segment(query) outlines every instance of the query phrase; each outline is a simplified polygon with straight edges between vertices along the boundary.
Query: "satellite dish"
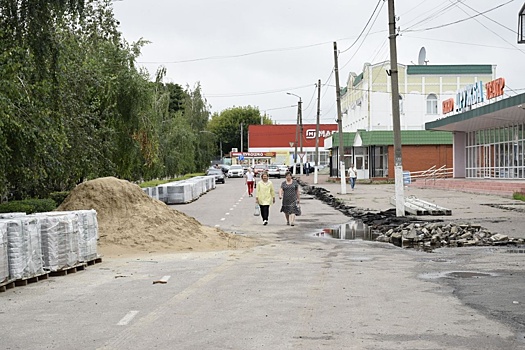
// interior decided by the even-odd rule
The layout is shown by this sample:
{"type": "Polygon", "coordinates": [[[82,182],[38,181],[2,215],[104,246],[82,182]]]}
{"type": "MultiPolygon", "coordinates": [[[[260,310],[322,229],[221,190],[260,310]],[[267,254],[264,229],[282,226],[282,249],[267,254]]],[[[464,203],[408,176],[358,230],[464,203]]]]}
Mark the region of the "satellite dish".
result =
{"type": "Polygon", "coordinates": [[[418,65],[426,65],[427,61],[426,60],[426,51],[425,47],[421,47],[420,51],[419,52],[418,61],[418,65]]]}

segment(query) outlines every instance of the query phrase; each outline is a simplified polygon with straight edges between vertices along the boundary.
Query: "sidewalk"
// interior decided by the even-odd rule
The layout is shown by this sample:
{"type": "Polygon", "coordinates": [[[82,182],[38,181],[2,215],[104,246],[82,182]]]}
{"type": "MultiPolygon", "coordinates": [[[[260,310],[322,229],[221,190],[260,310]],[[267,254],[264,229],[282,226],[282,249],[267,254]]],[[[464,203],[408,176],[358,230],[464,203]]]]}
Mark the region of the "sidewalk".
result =
{"type": "MultiPolygon", "coordinates": [[[[462,192],[454,189],[450,190],[435,188],[421,188],[413,186],[404,186],[404,197],[413,196],[452,210],[452,216],[417,216],[422,220],[430,220],[441,219],[446,222],[468,223],[479,224],[494,233],[504,234],[517,238],[525,238],[525,202],[514,200],[507,196],[462,192]]],[[[354,192],[347,183],[346,194],[341,194],[341,184],[332,181],[328,175],[318,175],[318,184],[314,184],[314,177],[311,173],[309,176],[304,175],[295,177],[311,186],[325,188],[335,197],[344,201],[347,206],[351,206],[370,211],[382,211],[396,207],[389,202],[395,193],[395,184],[356,184],[354,192]]]]}

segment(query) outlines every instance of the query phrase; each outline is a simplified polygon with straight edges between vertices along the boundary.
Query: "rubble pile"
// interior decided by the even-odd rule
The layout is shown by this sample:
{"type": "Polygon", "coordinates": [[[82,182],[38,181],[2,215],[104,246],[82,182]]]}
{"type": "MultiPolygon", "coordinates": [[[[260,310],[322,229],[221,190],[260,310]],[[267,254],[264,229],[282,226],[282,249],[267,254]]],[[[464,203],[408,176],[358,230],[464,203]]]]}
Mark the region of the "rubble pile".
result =
{"type": "Polygon", "coordinates": [[[506,235],[500,234],[493,234],[479,225],[435,222],[429,223],[406,223],[394,228],[375,227],[382,233],[375,240],[383,242],[388,242],[398,246],[413,246],[417,245],[425,247],[430,247],[434,248],[445,247],[482,246],[514,245],[523,244],[525,240],[511,238],[506,235]]]}
{"type": "Polygon", "coordinates": [[[371,231],[378,234],[377,241],[392,243],[398,246],[418,246],[431,248],[446,247],[481,246],[516,245],[521,245],[525,243],[524,239],[517,239],[501,234],[494,234],[479,225],[451,223],[446,223],[439,219],[427,220],[423,221],[415,217],[397,217],[395,209],[377,212],[369,209],[361,209],[346,205],[323,188],[308,185],[300,182],[305,193],[311,195],[336,209],[355,220],[360,220],[369,227],[371,231]]]}

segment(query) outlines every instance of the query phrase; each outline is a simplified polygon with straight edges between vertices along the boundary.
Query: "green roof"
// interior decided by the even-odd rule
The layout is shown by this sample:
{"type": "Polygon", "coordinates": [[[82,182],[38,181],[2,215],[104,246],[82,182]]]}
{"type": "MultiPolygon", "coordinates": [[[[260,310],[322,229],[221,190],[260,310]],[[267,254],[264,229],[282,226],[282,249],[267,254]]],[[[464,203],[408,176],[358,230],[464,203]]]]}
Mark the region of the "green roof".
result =
{"type": "MultiPolygon", "coordinates": [[[[353,145],[356,132],[344,132],[343,135],[343,141],[344,147],[352,147],[353,145]]],[[[332,147],[335,148],[339,146],[339,132],[336,132],[332,134],[332,147]]]]}
{"type": "Polygon", "coordinates": [[[487,75],[492,75],[492,65],[407,65],[407,74],[412,75],[462,75],[466,74],[487,75]]]}
{"type": "Polygon", "coordinates": [[[363,79],[364,76],[362,72],[361,74],[360,74],[355,78],[353,82],[353,86],[355,86],[359,84],[363,79]]]}
{"type": "MultiPolygon", "coordinates": [[[[401,137],[402,145],[432,145],[453,144],[453,137],[452,133],[444,131],[416,130],[401,130],[401,137]]],[[[343,141],[345,147],[352,147],[357,133],[360,135],[362,142],[362,146],[379,146],[394,145],[394,135],[392,130],[380,130],[370,131],[360,130],[357,132],[347,132],[343,133],[343,141]]],[[[332,135],[332,147],[336,149],[339,145],[339,133],[337,132],[332,135]]]]}
{"type": "MultiPolygon", "coordinates": [[[[453,144],[453,137],[452,133],[448,132],[421,130],[401,130],[401,139],[402,145],[428,145],[453,144]]],[[[392,130],[386,131],[360,131],[359,133],[361,137],[363,146],[384,145],[394,145],[394,134],[392,130]]]]}

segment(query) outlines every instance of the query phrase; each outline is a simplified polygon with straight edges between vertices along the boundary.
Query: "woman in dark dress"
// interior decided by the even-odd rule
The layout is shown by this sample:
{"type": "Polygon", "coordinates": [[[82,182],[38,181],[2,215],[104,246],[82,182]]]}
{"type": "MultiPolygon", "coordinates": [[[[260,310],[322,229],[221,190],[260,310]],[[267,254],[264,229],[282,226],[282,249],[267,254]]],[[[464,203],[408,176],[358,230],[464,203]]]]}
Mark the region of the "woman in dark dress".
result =
{"type": "Polygon", "coordinates": [[[294,223],[296,214],[299,214],[298,210],[298,206],[300,201],[300,195],[299,186],[297,181],[293,180],[290,172],[286,172],[286,180],[282,182],[279,192],[279,198],[282,199],[282,206],[280,211],[285,213],[286,220],[288,225],[294,226],[294,223]]]}

